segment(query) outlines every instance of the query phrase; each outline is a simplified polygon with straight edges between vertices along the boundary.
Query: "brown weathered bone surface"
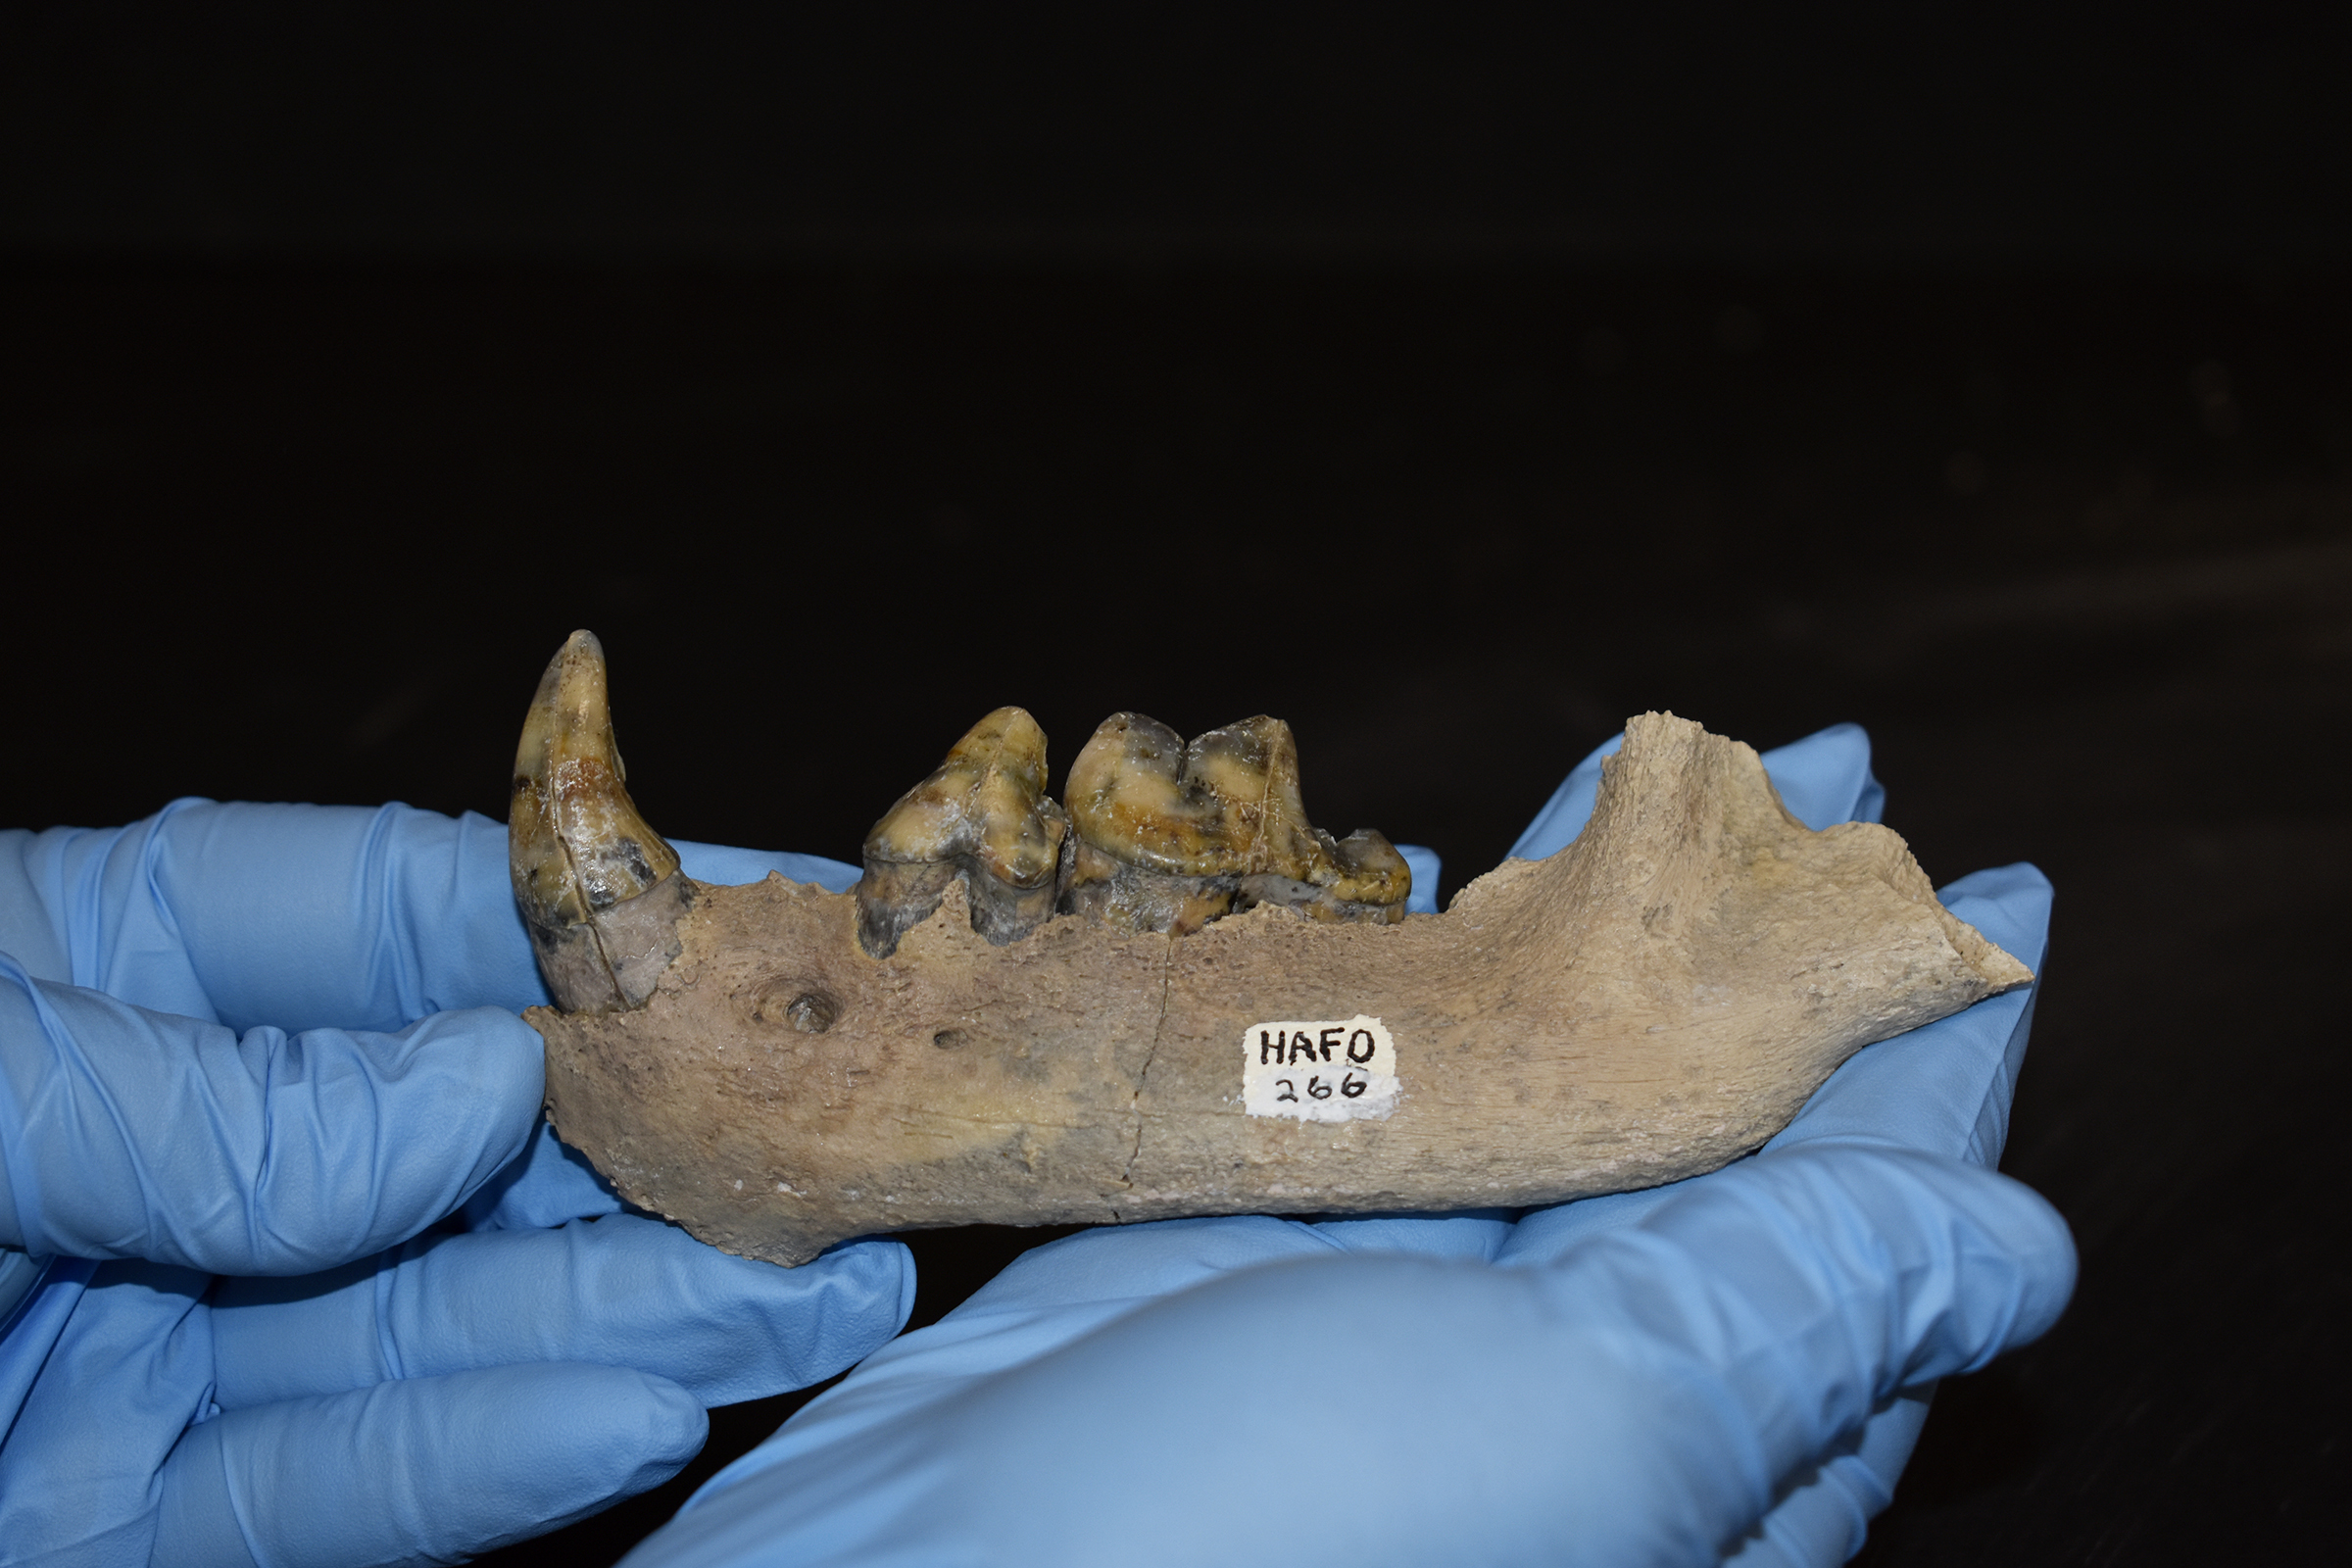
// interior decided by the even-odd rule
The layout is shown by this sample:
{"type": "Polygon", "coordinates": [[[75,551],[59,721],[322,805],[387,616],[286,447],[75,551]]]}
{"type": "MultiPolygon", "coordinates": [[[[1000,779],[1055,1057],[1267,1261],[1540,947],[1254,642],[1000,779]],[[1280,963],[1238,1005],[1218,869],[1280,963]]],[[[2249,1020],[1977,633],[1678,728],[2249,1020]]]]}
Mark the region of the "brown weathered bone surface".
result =
{"type": "Polygon", "coordinates": [[[529,1014],[546,1038],[549,1110],[559,1130],[633,1200],[729,1251],[796,1264],[836,1241],[881,1230],[970,1223],[1113,1222],[1215,1212],[1416,1210],[1533,1204],[1660,1183],[1712,1169],[1764,1142],[1852,1051],[2031,980],[2026,968],[1942,908],[1898,836],[1871,823],[1809,832],[1783,808],[1753,751],[1665,713],[1633,719],[1582,837],[1546,861],[1511,861],[1465,888],[1446,913],[1390,924],[1326,924],[1270,904],[1180,936],[1055,918],[1007,947],[973,932],[959,885],[882,960],[858,947],[856,899],[774,878],[740,889],[694,885],[674,922],[678,952],[638,1010],[529,1014]],[[1250,1113],[1244,1075],[1296,1029],[1290,1060],[1331,1096],[1330,1042],[1374,1019],[1392,1042],[1393,1100],[1370,1096],[1356,1119],[1321,1121],[1250,1113]]]}

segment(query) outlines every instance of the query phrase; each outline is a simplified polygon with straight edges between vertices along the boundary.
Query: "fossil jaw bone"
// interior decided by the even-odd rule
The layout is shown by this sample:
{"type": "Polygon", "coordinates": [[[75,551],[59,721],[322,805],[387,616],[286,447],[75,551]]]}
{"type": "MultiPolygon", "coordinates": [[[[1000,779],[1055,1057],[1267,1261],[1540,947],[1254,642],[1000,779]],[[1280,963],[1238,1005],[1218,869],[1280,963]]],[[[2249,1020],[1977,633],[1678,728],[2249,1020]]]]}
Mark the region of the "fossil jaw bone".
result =
{"type": "Polygon", "coordinates": [[[1391,922],[1401,920],[1410,886],[1409,867],[1386,838],[1364,829],[1342,841],[1309,823],[1301,802],[1297,746],[1287,723],[1262,715],[1203,733],[1188,745],[1170,727],[1138,713],[1119,713],[1102,723],[1072,765],[1065,796],[1075,830],[1069,865],[1064,869],[1061,907],[1128,930],[1188,933],[1232,910],[1266,902],[1299,908],[1316,919],[1391,922]]]}
{"type": "MultiPolygon", "coordinates": [[[[600,937],[635,904],[667,910],[675,954],[635,1011],[530,1012],[546,1041],[550,1117],[626,1197],[726,1250],[790,1265],[855,1235],[918,1226],[1124,1221],[1211,1213],[1367,1211],[1534,1204],[1672,1181],[1718,1167],[1770,1138],[1851,1052],[2031,980],[2025,967],[1941,907],[1899,837],[1872,823],[1809,832],[1783,808],[1753,751],[1667,714],[1632,719],[1583,836],[1546,861],[1510,861],[1465,888],[1444,915],[1334,925],[1264,906],[1179,936],[1058,918],[1005,947],[972,930],[959,885],[882,960],[858,946],[857,900],[776,878],[660,903],[667,877],[585,921],[600,937]],[[1394,1082],[1351,1102],[1333,1076],[1376,1022],[1394,1082]],[[1319,1119],[1260,1113],[1252,1072],[1274,1052],[1319,1119]]],[[[548,903],[526,871],[551,831],[637,832],[634,810],[555,812],[517,788],[517,894],[548,903]]],[[[541,943],[552,983],[568,947],[541,943]]],[[[603,848],[571,844],[572,860],[603,864],[603,848]]]]}
{"type": "Polygon", "coordinates": [[[999,946],[1025,937],[1054,912],[1056,880],[1068,824],[1061,808],[1045,795],[1047,737],[1029,713],[1015,706],[991,711],[960,739],[935,771],[902,798],[866,836],[862,852],[864,875],[857,890],[859,943],[872,957],[889,957],[906,929],[932,915],[951,882],[964,883],[972,929],[999,946]]]}

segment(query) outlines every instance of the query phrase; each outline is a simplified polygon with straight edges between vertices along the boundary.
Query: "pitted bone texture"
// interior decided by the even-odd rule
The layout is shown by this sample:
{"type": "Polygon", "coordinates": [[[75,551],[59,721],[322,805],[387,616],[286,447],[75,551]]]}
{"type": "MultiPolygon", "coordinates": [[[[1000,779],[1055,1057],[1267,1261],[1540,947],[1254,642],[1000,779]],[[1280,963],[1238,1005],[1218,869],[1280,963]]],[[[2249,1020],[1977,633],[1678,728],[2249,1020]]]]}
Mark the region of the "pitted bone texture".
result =
{"type": "Polygon", "coordinates": [[[1225,914],[1267,903],[1295,908],[1317,920],[1394,923],[1401,918],[1410,887],[1410,868],[1384,836],[1364,829],[1341,840],[1309,823],[1301,802],[1298,751],[1288,724],[1263,714],[1206,732],[1187,745],[1173,728],[1130,711],[1104,720],[1073,762],[1066,791],[1073,830],[1065,855],[1058,908],[1121,929],[1188,934],[1225,914]]]}
{"type": "Polygon", "coordinates": [[[874,958],[893,955],[905,931],[932,915],[952,882],[965,883],[971,928],[996,946],[1025,938],[1053,913],[1067,823],[1060,807],[1045,795],[1047,738],[1029,712],[1010,706],[993,710],[970,729],[930,775],[901,798],[870,831],[862,848],[863,877],[857,889],[859,944],[874,958]]]}

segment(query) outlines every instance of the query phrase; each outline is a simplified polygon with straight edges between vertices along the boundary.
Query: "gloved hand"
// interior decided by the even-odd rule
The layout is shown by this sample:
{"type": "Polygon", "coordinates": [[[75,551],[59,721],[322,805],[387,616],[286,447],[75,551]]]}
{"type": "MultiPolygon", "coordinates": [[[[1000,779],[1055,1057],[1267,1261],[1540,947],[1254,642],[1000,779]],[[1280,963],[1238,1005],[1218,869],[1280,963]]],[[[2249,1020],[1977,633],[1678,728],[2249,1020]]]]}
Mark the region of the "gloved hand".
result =
{"type": "MultiPolygon", "coordinates": [[[[1860,1052],[1761,1154],[1701,1179],[1533,1212],[1299,1223],[1266,1218],[1177,1221],[1089,1232],[1031,1251],[939,1324],[895,1342],[710,1483],[627,1561],[635,1568],[756,1563],[1286,1564],[1841,1562],[1909,1455],[1934,1379],[1974,1368],[2051,1326],[2071,1291],[2075,1258],[2065,1225],[2038,1197],[1993,1173],[2032,1010],[2017,993],[1860,1052]]],[[[1865,738],[1849,725],[1766,757],[1787,803],[1814,827],[1879,807],[1865,738]]],[[[2032,966],[2041,960],[2050,890],[2030,866],[1970,876],[1942,893],[1947,906],[2032,966]]],[[[1513,853],[1544,856],[1571,840],[1592,807],[1598,753],[1571,777],[1513,853]]]]}
{"type": "MultiPolygon", "coordinates": [[[[541,1041],[511,1010],[546,1000],[509,889],[503,825],[420,811],[181,803],[128,829],[0,834],[0,1563],[205,1565],[444,1562],[557,1526],[667,1478],[703,1446],[707,1405],[770,1395],[828,1377],[897,1332],[912,1303],[911,1260],[896,1242],[856,1243],[792,1271],[722,1254],[622,1206],[541,1122],[541,1041]]],[[[748,881],[771,868],[843,887],[854,867],[680,844],[690,875],[748,881]]]]}

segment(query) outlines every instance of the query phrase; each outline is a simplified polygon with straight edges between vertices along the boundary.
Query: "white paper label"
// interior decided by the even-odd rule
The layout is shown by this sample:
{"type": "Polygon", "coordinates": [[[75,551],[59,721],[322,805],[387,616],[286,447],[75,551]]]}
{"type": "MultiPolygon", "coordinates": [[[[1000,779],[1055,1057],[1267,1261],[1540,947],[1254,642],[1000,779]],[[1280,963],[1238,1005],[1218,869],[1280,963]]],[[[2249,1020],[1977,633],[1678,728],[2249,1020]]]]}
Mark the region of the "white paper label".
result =
{"type": "Polygon", "coordinates": [[[1345,1021],[1278,1021],[1251,1025],[1244,1034],[1244,1102],[1247,1114],[1322,1122],[1385,1118],[1394,1110],[1398,1093],[1394,1041],[1380,1019],[1361,1014],[1345,1021]]]}

